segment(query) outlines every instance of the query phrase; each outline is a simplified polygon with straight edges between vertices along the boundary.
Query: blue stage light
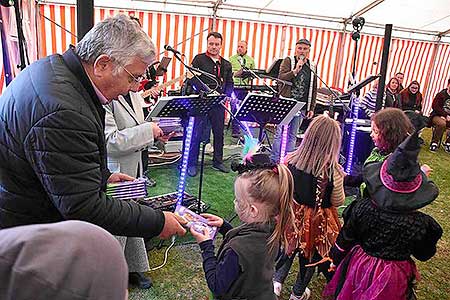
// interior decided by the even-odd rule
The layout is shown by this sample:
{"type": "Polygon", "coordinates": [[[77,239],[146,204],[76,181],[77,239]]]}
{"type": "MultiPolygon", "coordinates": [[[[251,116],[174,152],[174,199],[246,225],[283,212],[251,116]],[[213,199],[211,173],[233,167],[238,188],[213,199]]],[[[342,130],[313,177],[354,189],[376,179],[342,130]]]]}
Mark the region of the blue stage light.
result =
{"type": "Polygon", "coordinates": [[[284,163],[284,161],[286,154],[286,148],[287,144],[288,134],[289,125],[282,125],[282,137],[281,142],[280,157],[279,161],[280,163],[284,163]]]}
{"type": "Polygon", "coordinates": [[[188,125],[186,130],[185,143],[183,151],[182,164],[180,175],[178,188],[177,195],[177,206],[182,204],[184,194],[186,177],[187,171],[189,154],[194,126],[194,117],[190,117],[188,125]]]}
{"type": "Polygon", "coordinates": [[[353,159],[354,149],[356,137],[357,122],[359,113],[359,98],[355,96],[352,100],[353,106],[353,117],[351,129],[350,138],[347,157],[345,172],[347,175],[351,173],[353,163],[353,159]]]}

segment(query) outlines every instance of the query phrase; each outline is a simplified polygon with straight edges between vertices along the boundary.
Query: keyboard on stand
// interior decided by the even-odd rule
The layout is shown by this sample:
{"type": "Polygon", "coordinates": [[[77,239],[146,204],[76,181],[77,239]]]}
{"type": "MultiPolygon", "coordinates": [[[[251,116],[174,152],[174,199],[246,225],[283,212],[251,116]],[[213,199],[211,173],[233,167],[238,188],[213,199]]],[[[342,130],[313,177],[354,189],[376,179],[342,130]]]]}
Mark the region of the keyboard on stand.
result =
{"type": "MultiPolygon", "coordinates": [[[[235,85],[234,87],[234,91],[239,91],[237,92],[244,91],[249,91],[247,92],[254,91],[265,92],[269,92],[271,91],[270,88],[265,85],[235,85]]],[[[271,85],[271,87],[275,90],[277,90],[277,86],[275,85],[271,85]]]]}
{"type": "MultiPolygon", "coordinates": [[[[153,209],[165,211],[174,211],[176,206],[177,198],[177,192],[167,194],[144,198],[138,201],[141,204],[146,205],[153,208],[153,209]]],[[[184,192],[184,195],[182,205],[188,208],[193,211],[198,211],[198,200],[196,197],[184,192]]],[[[210,206],[202,201],[200,204],[200,208],[201,212],[206,211],[210,206]]]]}

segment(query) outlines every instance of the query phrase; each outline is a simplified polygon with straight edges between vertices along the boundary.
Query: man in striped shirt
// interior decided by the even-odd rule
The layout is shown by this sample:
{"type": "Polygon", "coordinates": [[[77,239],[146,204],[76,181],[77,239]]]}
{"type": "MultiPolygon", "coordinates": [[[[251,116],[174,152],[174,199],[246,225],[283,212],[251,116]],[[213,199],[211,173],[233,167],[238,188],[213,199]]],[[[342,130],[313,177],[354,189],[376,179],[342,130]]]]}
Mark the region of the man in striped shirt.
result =
{"type": "Polygon", "coordinates": [[[369,119],[370,119],[373,114],[374,114],[376,107],[376,101],[378,85],[378,81],[375,81],[375,82],[371,88],[360,100],[360,107],[362,108],[363,114],[359,116],[360,118],[369,119]]]}

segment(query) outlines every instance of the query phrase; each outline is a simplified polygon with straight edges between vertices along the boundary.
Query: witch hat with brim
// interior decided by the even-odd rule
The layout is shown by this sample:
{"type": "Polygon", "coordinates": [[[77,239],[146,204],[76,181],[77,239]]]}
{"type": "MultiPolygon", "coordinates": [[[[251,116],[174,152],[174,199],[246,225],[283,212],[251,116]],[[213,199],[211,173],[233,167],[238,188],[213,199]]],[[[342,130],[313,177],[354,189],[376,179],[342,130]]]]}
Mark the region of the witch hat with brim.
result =
{"type": "Polygon", "coordinates": [[[421,170],[418,161],[418,155],[420,151],[420,144],[417,131],[404,140],[390,156],[382,162],[376,162],[367,164],[364,168],[363,172],[364,180],[366,184],[368,193],[373,202],[380,208],[391,211],[404,212],[418,209],[427,205],[437,198],[439,192],[438,188],[421,170]]]}

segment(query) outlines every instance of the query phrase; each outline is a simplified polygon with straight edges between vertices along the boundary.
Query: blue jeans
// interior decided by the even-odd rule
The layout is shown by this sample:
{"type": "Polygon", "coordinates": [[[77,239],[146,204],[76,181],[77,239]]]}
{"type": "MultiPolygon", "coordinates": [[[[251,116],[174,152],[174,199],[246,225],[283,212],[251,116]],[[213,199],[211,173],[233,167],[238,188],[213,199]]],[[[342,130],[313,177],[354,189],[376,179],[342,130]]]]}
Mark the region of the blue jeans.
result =
{"type": "MultiPolygon", "coordinates": [[[[292,120],[290,121],[288,129],[288,134],[286,148],[286,153],[294,151],[296,146],[297,134],[303,120],[303,116],[294,116],[292,120]]],[[[271,160],[274,162],[279,162],[281,146],[282,132],[283,126],[277,126],[275,136],[273,140],[272,148],[271,153],[271,160]]]]}

